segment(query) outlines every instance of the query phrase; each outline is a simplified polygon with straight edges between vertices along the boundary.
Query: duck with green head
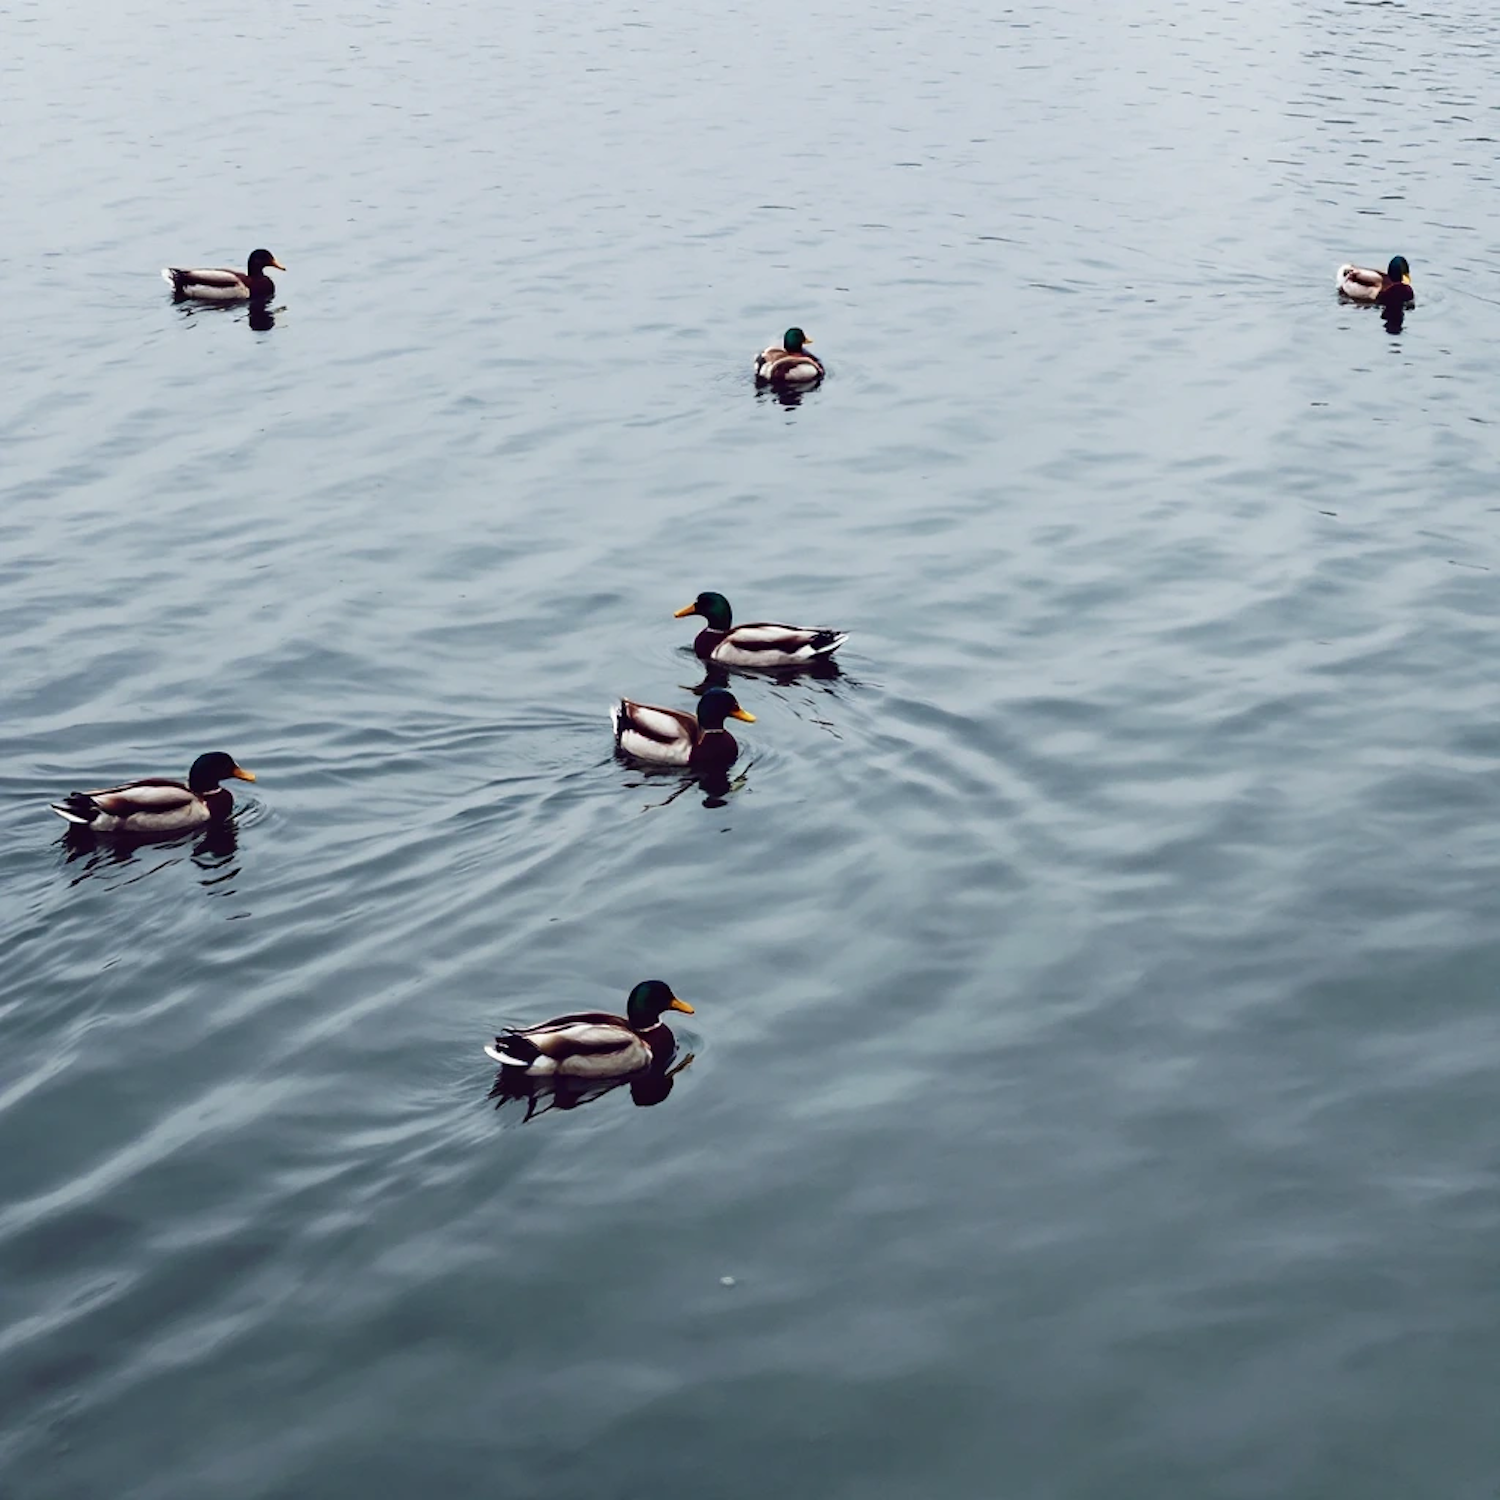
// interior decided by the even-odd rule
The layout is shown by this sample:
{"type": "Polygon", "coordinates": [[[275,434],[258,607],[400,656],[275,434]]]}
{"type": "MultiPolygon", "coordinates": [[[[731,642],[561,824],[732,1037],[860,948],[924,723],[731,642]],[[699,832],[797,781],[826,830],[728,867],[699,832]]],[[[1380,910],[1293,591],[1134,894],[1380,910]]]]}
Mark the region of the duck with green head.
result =
{"type": "Polygon", "coordinates": [[[758,383],[785,384],[806,384],[821,380],[825,371],[819,359],[808,351],[811,341],[800,327],[794,326],[786,330],[781,344],[768,347],[757,356],[755,364],[755,376],[758,383]]]}
{"type": "Polygon", "coordinates": [[[266,301],[275,294],[275,283],[265,274],[267,267],[286,269],[268,249],[256,248],[249,256],[247,270],[243,272],[230,268],[163,268],[161,275],[172,286],[175,298],[215,302],[266,301]]]}
{"type": "Polygon", "coordinates": [[[1385,272],[1346,264],[1339,267],[1337,273],[1337,289],[1345,296],[1356,301],[1376,303],[1389,307],[1411,305],[1416,299],[1411,283],[1410,268],[1405,257],[1398,255],[1392,258],[1385,272]]]}
{"type": "Polygon", "coordinates": [[[153,837],[179,834],[208,824],[223,824],[233,809],[233,796],[219,784],[230,778],[254,782],[256,777],[223,751],[200,755],[191,766],[186,782],[162,778],[146,778],[111,788],[88,792],[74,791],[59,803],[50,804],[51,810],[74,827],[97,833],[153,837]]]}
{"type": "Polygon", "coordinates": [[[848,639],[848,633],[821,627],[802,627],[770,622],[749,623],[733,626],[730,603],[720,592],[704,591],[690,604],[674,612],[677,619],[695,615],[703,617],[706,624],[694,640],[694,650],[701,659],[735,667],[780,669],[808,666],[827,659],[848,639]]]}
{"type": "Polygon", "coordinates": [[[588,1079],[623,1077],[669,1062],[675,1047],[675,1038],[661,1018],[669,1010],[693,1015],[694,1007],[674,995],[671,987],[658,979],[637,983],[628,996],[625,1016],[602,1012],[571,1013],[531,1027],[506,1029],[483,1049],[510,1078],[566,1077],[588,1079]]]}
{"type": "Polygon", "coordinates": [[[622,699],[611,709],[616,749],[644,763],[684,767],[700,773],[725,771],[738,757],[738,743],[725,727],[727,717],[753,724],[756,717],[740,707],[733,693],[717,685],[706,690],[699,699],[697,715],[622,699]]]}

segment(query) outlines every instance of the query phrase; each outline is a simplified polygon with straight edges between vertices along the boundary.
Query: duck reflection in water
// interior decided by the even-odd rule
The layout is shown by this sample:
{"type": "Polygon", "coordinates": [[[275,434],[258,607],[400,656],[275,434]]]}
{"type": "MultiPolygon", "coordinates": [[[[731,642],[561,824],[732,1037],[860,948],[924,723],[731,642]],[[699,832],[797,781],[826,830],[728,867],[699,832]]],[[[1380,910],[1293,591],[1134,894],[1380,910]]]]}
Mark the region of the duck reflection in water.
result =
{"type": "Polygon", "coordinates": [[[728,688],[732,671],[744,677],[770,682],[779,687],[787,688],[811,681],[833,682],[847,677],[838,661],[832,658],[820,658],[801,667],[756,668],[738,667],[731,668],[712,661],[705,663],[705,675],[701,681],[686,688],[696,696],[700,696],[712,687],[728,688]]]}
{"type": "Polygon", "coordinates": [[[807,387],[759,384],[755,388],[754,393],[757,403],[773,402],[787,409],[800,407],[806,395],[818,389],[820,382],[807,387]]]}
{"type": "Polygon", "coordinates": [[[285,305],[272,307],[269,302],[253,299],[248,302],[221,304],[185,302],[180,304],[180,313],[184,320],[238,313],[242,309],[247,309],[245,320],[251,331],[259,333],[270,331],[277,326],[278,316],[286,311],[285,305]]]}
{"type": "Polygon", "coordinates": [[[538,1113],[537,1097],[544,1094],[547,1108],[572,1109],[627,1084],[638,1107],[659,1103],[669,1094],[676,1075],[691,1062],[691,1055],[673,1068],[677,1039],[661,1018],[669,1010],[693,1015],[693,1006],[678,998],[662,980],[647,980],[636,985],[629,994],[625,1016],[597,1011],[572,1013],[530,1027],[504,1029],[484,1051],[501,1066],[489,1098],[527,1097],[526,1120],[538,1113]]]}
{"type": "MultiPolygon", "coordinates": [[[[670,776],[671,780],[677,782],[672,791],[658,801],[645,804],[643,811],[667,807],[696,787],[705,794],[703,805],[709,808],[717,808],[725,806],[730,795],[743,789],[747,783],[749,769],[755,764],[754,759],[747,761],[733,777],[727,768],[713,767],[703,769],[678,782],[677,776],[670,776]]],[[[644,774],[650,779],[625,783],[633,789],[651,785],[654,781],[670,774],[656,769],[648,769],[644,774]]]]}
{"type": "Polygon", "coordinates": [[[589,1082],[571,1079],[539,1080],[508,1076],[509,1070],[502,1069],[497,1075],[488,1096],[499,1110],[509,1100],[525,1100],[522,1124],[552,1110],[568,1111],[596,1101],[627,1086],[633,1103],[636,1107],[651,1107],[664,1101],[671,1093],[677,1076],[692,1064],[695,1054],[689,1053],[671,1066],[657,1065],[631,1078],[589,1082]]]}
{"type": "Polygon", "coordinates": [[[185,835],[172,840],[124,835],[101,837],[87,827],[69,826],[60,837],[66,863],[84,862],[71,881],[74,886],[91,877],[106,877],[135,863],[142,850],[157,858],[156,864],[128,876],[132,880],[179,863],[182,849],[189,847],[188,857],[203,874],[202,885],[215,886],[230,882],[238,875],[236,823],[231,820],[206,826],[196,837],[185,835]]]}

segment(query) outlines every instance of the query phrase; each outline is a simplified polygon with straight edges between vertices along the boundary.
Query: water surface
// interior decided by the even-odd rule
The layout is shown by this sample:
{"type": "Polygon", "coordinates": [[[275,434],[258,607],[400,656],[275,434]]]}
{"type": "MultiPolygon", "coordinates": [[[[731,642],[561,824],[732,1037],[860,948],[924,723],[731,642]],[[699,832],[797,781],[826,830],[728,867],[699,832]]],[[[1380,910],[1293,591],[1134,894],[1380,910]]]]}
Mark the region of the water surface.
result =
{"type": "Polygon", "coordinates": [[[768,2],[698,12],[388,0],[359,10],[135,4],[92,13],[9,5],[0,560],[7,661],[0,851],[7,978],[0,1001],[0,1491],[7,1499],[464,1495],[1161,1500],[1161,1496],[1487,1500],[1500,1482],[1492,1387],[1500,1345],[1494,795],[1496,352],[1493,17],[1341,3],[902,8],[768,2]],[[619,693],[685,707],[702,674],[671,611],[711,587],[741,613],[852,630],[837,679],[736,683],[757,718],[727,797],[615,764],[606,709],[619,693]],[[693,1061],[655,1105],[618,1090],[573,1110],[495,1109],[481,1043],[499,1025],[605,1004],[658,974],[699,1007],[677,1030],[693,1061]],[[44,802],[220,748],[257,771],[231,839],[127,852],[69,850],[44,802]],[[237,260],[262,243],[286,262],[269,329],[239,311],[174,309],[156,267],[237,260]],[[1399,333],[1333,296],[1334,265],[1409,256],[1420,302],[1399,333]],[[808,328],[832,373],[796,405],[755,394],[750,358],[792,321],[808,328]]]}

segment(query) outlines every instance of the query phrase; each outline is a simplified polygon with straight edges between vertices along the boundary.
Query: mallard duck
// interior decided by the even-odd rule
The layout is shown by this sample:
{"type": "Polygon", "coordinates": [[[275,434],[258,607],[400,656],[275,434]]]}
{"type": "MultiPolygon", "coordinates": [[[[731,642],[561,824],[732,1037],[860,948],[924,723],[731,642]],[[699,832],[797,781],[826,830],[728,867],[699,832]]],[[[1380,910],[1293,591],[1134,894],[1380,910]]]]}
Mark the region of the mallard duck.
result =
{"type": "Polygon", "coordinates": [[[806,350],[811,341],[798,326],[786,331],[781,345],[769,346],[756,357],[755,375],[758,382],[800,384],[820,380],[825,372],[822,363],[806,350]]]}
{"type": "Polygon", "coordinates": [[[103,790],[71,793],[62,802],[50,804],[51,809],[71,825],[106,834],[161,835],[181,833],[207,824],[222,824],[232,812],[233,798],[219,783],[228,777],[253,782],[256,777],[223,751],[202,754],[192,763],[186,783],[164,778],[149,778],[103,790]]]}
{"type": "Polygon", "coordinates": [[[221,302],[252,300],[263,301],[274,296],[275,284],[264,272],[268,266],[281,270],[286,269],[272,253],[260,247],[250,254],[246,273],[229,268],[163,268],[161,275],[172,287],[177,298],[221,302]]]}
{"type": "Polygon", "coordinates": [[[738,756],[738,744],[724,726],[727,717],[751,724],[756,717],[740,707],[733,693],[717,685],[706,690],[700,698],[696,717],[690,713],[622,700],[611,710],[617,749],[641,761],[688,767],[696,771],[723,770],[732,765],[738,756]]]}
{"type": "Polygon", "coordinates": [[[675,996],[671,988],[659,979],[638,983],[629,994],[625,1016],[602,1012],[571,1013],[527,1028],[507,1028],[483,1049],[511,1078],[557,1076],[580,1078],[622,1077],[670,1061],[676,1038],[660,1018],[668,1009],[694,1015],[693,1006],[675,996]]]}
{"type": "Polygon", "coordinates": [[[1386,272],[1347,264],[1339,266],[1337,273],[1338,290],[1345,296],[1358,301],[1378,303],[1388,306],[1409,304],[1415,302],[1415,293],[1411,285],[1409,264],[1403,256],[1397,255],[1391,259],[1386,272]]]}
{"type": "Polygon", "coordinates": [[[804,666],[827,658],[847,640],[848,633],[825,628],[801,627],[763,621],[732,626],[732,610],[724,595],[705,590],[693,602],[674,612],[674,619],[700,614],[707,622],[694,641],[694,650],[701,659],[738,667],[780,668],[804,666]]]}

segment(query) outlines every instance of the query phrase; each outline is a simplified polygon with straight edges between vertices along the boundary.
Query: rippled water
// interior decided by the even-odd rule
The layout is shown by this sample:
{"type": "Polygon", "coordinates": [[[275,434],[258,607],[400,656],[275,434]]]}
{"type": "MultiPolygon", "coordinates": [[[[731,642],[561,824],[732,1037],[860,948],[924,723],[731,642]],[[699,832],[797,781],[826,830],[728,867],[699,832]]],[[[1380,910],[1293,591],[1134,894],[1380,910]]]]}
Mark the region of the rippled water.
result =
{"type": "Polygon", "coordinates": [[[7,975],[0,1014],[0,1496],[764,1496],[1492,1498],[1500,1482],[1492,1377],[1500,1351],[1495,761],[1497,236],[1494,14],[1341,3],[902,8],[770,3],[677,11],[388,0],[362,9],[125,5],[88,16],[34,2],[7,6],[0,617],[8,644],[0,851],[7,975]],[[757,718],[727,797],[616,764],[606,719],[614,695],[687,706],[702,674],[672,608],[717,587],[740,612],[852,630],[836,679],[736,682],[757,718]],[[699,1006],[677,1029],[692,1063],[650,1108],[620,1089],[571,1110],[495,1109],[481,1043],[499,1025],[604,1004],[657,973],[699,1006]],[[232,837],[115,853],[66,846],[46,800],[225,748],[257,772],[232,837]],[[259,243],[284,259],[273,325],[170,305],[157,266],[235,261],[259,243]],[[1399,334],[1333,296],[1334,265],[1409,256],[1420,302],[1399,334]],[[809,328],[832,373],[798,405],[754,393],[750,356],[791,321],[809,328]]]}

